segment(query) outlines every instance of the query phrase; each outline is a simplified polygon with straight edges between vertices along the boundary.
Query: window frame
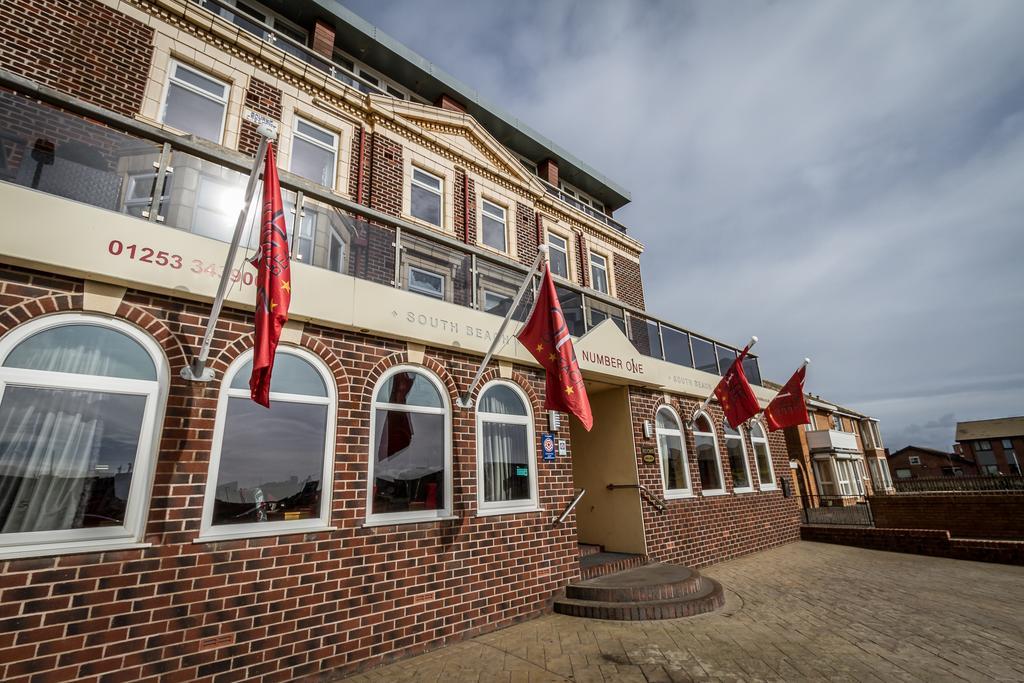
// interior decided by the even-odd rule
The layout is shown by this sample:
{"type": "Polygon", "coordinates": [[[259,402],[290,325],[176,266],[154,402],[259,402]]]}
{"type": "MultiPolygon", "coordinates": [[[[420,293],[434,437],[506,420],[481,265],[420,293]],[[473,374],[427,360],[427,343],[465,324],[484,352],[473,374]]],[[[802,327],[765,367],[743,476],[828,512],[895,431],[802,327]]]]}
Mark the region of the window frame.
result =
{"type": "Polygon", "coordinates": [[[379,376],[374,384],[370,399],[370,430],[364,512],[364,526],[383,526],[431,522],[453,518],[454,513],[452,488],[453,484],[452,408],[448,390],[436,374],[424,366],[405,363],[391,367],[379,376]],[[391,409],[416,413],[445,415],[444,439],[445,474],[444,507],[431,511],[372,513],[374,473],[376,458],[376,413],[379,406],[391,409]],[[378,402],[379,392],[389,378],[401,372],[413,372],[424,376],[440,394],[443,406],[439,408],[378,402]]]}
{"type": "Polygon", "coordinates": [[[407,267],[407,280],[406,278],[407,291],[433,299],[441,301],[447,301],[447,277],[443,274],[432,271],[424,268],[409,264],[407,267]],[[413,271],[441,279],[441,288],[439,296],[435,296],[433,292],[428,292],[413,287],[413,282],[412,275],[413,271]]]}
{"type": "MultiPolygon", "coordinates": [[[[744,435],[745,431],[742,426],[735,429],[737,435],[731,435],[726,427],[727,421],[723,419],[722,424],[726,450],[727,460],[728,458],[728,448],[730,439],[740,441],[742,455],[747,475],[748,485],[744,487],[735,487],[735,478],[733,478],[733,492],[739,494],[750,493],[755,491],[751,469],[749,466],[749,454],[746,447],[746,439],[744,435]]],[[[730,459],[730,472],[732,472],[732,463],[730,459]]]]}
{"type": "Polygon", "coordinates": [[[168,97],[172,83],[193,93],[215,102],[220,102],[223,106],[219,129],[219,139],[211,141],[219,146],[225,144],[226,121],[228,108],[230,103],[232,83],[172,56],[168,61],[167,72],[158,112],[158,120],[160,124],[188,134],[196,135],[192,132],[177,127],[165,121],[168,97]],[[223,99],[220,99],[208,92],[176,77],[178,67],[183,67],[217,83],[224,86],[223,99]]]}
{"type": "Polygon", "coordinates": [[[338,170],[341,146],[341,135],[337,132],[318,124],[295,112],[293,116],[294,124],[291,130],[291,143],[289,159],[289,171],[319,185],[316,181],[297,174],[293,169],[295,161],[295,143],[297,139],[323,150],[328,150],[332,152],[334,159],[331,169],[331,176],[330,183],[323,186],[333,190],[336,186],[338,181],[338,170]],[[333,137],[334,141],[333,148],[307,134],[303,133],[299,130],[299,122],[316,129],[333,137]]]}
{"type": "Polygon", "coordinates": [[[508,207],[488,198],[485,196],[480,196],[480,209],[478,212],[478,237],[479,245],[487,249],[493,250],[502,254],[510,254],[511,242],[508,225],[508,217],[509,211],[508,207]],[[504,244],[503,248],[499,248],[486,242],[485,239],[484,222],[486,217],[497,222],[500,220],[494,214],[487,211],[487,204],[492,207],[501,211],[502,215],[500,222],[503,228],[503,240],[504,244]]]}
{"type": "Polygon", "coordinates": [[[689,462],[685,431],[683,427],[683,422],[675,409],[669,405],[661,405],[655,413],[655,437],[659,460],[659,466],[662,482],[662,490],[666,499],[681,499],[694,497],[692,476],[689,467],[689,462]],[[667,475],[665,468],[665,460],[664,455],[661,451],[661,442],[658,437],[662,434],[679,437],[682,448],[682,470],[684,474],[687,487],[680,489],[669,489],[667,475]],[[657,426],[657,414],[665,410],[673,419],[678,428],[674,430],[657,426]]]}
{"type": "Polygon", "coordinates": [[[204,484],[202,512],[199,533],[193,542],[199,543],[233,539],[275,536],[333,530],[331,525],[334,461],[336,449],[337,395],[334,377],[323,360],[305,348],[281,344],[275,353],[291,354],[310,363],[320,375],[326,387],[327,397],[275,392],[270,393],[271,400],[320,405],[327,405],[327,431],[325,436],[323,472],[321,483],[321,514],[317,519],[287,520],[213,526],[212,516],[224,434],[226,423],[228,402],[230,398],[251,398],[248,389],[233,389],[231,385],[240,369],[253,358],[253,350],[249,349],[238,356],[225,371],[219,388],[214,429],[206,480],[204,484]]]}
{"type": "Polygon", "coordinates": [[[544,232],[546,232],[545,243],[549,249],[549,261],[550,259],[550,251],[555,250],[565,255],[566,275],[564,276],[552,272],[553,277],[559,278],[568,281],[572,281],[573,273],[570,243],[570,239],[565,235],[553,230],[549,229],[544,232]],[[564,247],[552,246],[551,241],[552,236],[564,243],[564,247]]]}
{"type": "Polygon", "coordinates": [[[410,171],[408,188],[409,204],[409,216],[427,226],[432,226],[444,231],[445,217],[445,204],[444,200],[445,190],[445,181],[444,177],[413,164],[410,171]],[[429,220],[418,216],[413,213],[414,209],[412,192],[413,185],[436,195],[438,199],[438,212],[439,222],[435,224],[429,220]],[[436,189],[416,179],[417,171],[438,181],[440,187],[436,189]]]}
{"type": "Polygon", "coordinates": [[[162,435],[169,383],[169,364],[159,343],[142,330],[121,319],[86,313],[63,313],[35,318],[13,328],[0,339],[0,404],[10,384],[48,389],[63,389],[146,396],[128,499],[126,503],[124,525],[64,530],[0,533],[0,559],[6,559],[104,551],[151,545],[143,542],[162,435]],[[141,345],[154,363],[155,381],[4,367],[7,358],[20,344],[36,334],[60,326],[91,325],[108,328],[124,334],[141,345]],[[14,541],[5,540],[6,536],[19,536],[14,541]]]}
{"type": "Polygon", "coordinates": [[[589,250],[588,262],[589,266],[590,284],[590,288],[598,292],[611,296],[612,294],[610,259],[604,254],[591,250],[589,250]],[[606,288],[602,290],[596,287],[594,274],[596,265],[593,260],[596,258],[604,262],[598,269],[603,270],[606,288]]]}
{"type": "Polygon", "coordinates": [[[514,382],[503,379],[495,379],[485,384],[479,391],[474,405],[478,407],[486,392],[497,385],[501,385],[511,388],[526,408],[526,416],[485,413],[476,408],[476,460],[477,516],[488,516],[540,511],[536,443],[537,437],[533,409],[528,397],[519,385],[514,382]],[[484,422],[524,425],[527,427],[527,449],[529,477],[530,498],[516,501],[496,501],[488,502],[484,500],[484,483],[482,438],[484,422]]]}
{"type": "MultiPolygon", "coordinates": [[[[711,436],[720,485],[719,489],[705,489],[701,485],[701,496],[714,496],[727,495],[722,464],[722,460],[715,427],[715,423],[709,414],[703,411],[699,411],[693,416],[692,429],[696,447],[696,436],[711,436]],[[710,432],[699,431],[697,428],[697,423],[701,416],[705,417],[708,424],[711,428],[710,432]]],[[[694,459],[698,458],[697,452],[694,459]]],[[[698,462],[698,473],[699,471],[699,460],[698,462]]]]}
{"type": "Polygon", "coordinates": [[[762,491],[770,491],[778,489],[778,478],[774,469],[774,465],[768,436],[769,432],[761,420],[756,419],[752,421],[752,425],[756,425],[760,428],[762,436],[756,436],[753,427],[748,432],[754,452],[755,466],[758,474],[759,488],[762,491]],[[767,483],[765,483],[757,457],[756,446],[759,443],[763,444],[766,452],[771,480],[767,483]]]}

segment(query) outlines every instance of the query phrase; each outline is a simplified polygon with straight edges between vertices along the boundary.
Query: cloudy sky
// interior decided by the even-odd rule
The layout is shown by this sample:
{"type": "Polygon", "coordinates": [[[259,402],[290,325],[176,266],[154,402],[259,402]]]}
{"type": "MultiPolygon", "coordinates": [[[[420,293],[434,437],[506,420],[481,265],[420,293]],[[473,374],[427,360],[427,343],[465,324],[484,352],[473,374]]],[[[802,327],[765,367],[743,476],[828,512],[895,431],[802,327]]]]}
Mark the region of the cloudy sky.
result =
{"type": "Polygon", "coordinates": [[[757,333],[764,376],[783,382],[805,355],[813,358],[807,389],[881,419],[885,444],[895,450],[909,443],[947,449],[957,420],[1024,414],[1024,2],[987,0],[894,2],[689,2],[434,0],[342,0],[344,4],[632,191],[633,203],[615,214],[647,247],[643,262],[648,309],[683,325],[738,344],[757,333]]]}

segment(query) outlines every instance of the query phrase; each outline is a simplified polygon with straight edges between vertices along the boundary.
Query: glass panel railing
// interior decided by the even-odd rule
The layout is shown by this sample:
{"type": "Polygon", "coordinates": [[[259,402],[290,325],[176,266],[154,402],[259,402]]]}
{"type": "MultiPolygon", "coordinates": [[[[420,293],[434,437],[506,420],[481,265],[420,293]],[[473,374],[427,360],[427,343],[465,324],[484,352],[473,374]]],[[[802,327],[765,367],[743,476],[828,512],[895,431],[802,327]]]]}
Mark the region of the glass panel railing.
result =
{"type": "Polygon", "coordinates": [[[623,233],[627,232],[626,227],[606,214],[593,208],[558,188],[542,180],[542,182],[547,193],[557,198],[563,202],[595,219],[623,233]]]}
{"type": "Polygon", "coordinates": [[[401,238],[401,259],[400,276],[402,289],[463,306],[472,306],[473,290],[472,259],[470,255],[435,241],[403,231],[401,238]]]}
{"type": "Polygon", "coordinates": [[[624,310],[592,298],[588,298],[586,302],[587,311],[589,322],[588,329],[591,329],[607,318],[611,318],[624,334],[627,334],[625,319],[624,310]]]}
{"type": "Polygon", "coordinates": [[[750,383],[756,385],[761,385],[761,380],[759,368],[758,359],[755,357],[748,355],[743,362],[743,368],[747,378],[750,383]]]}
{"type": "Polygon", "coordinates": [[[718,364],[713,343],[704,339],[691,335],[691,346],[693,354],[694,367],[699,370],[713,374],[718,374],[718,364]]]}
{"type": "Polygon", "coordinates": [[[665,359],[670,362],[689,367],[693,367],[693,359],[691,354],[690,341],[690,335],[682,331],[666,325],[662,325],[662,336],[665,352],[665,359]]]}
{"type": "MultiPolygon", "coordinates": [[[[500,316],[505,315],[523,281],[524,275],[521,271],[514,270],[486,260],[477,258],[477,309],[500,316]]],[[[534,288],[527,289],[512,318],[519,321],[525,321],[532,309],[534,298],[534,288]]]]}
{"type": "Polygon", "coordinates": [[[736,350],[730,349],[719,344],[715,345],[718,362],[719,373],[724,375],[729,369],[732,364],[735,360],[738,354],[736,350]]]}
{"type": "Polygon", "coordinates": [[[556,285],[556,292],[568,327],[570,332],[573,336],[582,336],[586,331],[586,325],[584,315],[582,294],[579,292],[556,285]]]}
{"type": "Polygon", "coordinates": [[[644,356],[656,358],[662,358],[662,347],[658,322],[633,313],[628,316],[628,331],[627,335],[636,350],[644,356]]]}

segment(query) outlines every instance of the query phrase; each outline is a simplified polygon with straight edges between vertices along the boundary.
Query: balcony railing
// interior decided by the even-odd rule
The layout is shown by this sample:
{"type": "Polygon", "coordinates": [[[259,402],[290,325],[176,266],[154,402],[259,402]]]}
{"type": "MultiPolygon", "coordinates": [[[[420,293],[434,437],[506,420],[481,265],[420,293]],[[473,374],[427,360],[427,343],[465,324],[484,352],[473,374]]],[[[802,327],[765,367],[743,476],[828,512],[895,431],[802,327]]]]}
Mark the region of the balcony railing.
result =
{"type": "MultiPolygon", "coordinates": [[[[229,241],[252,159],[221,146],[191,137],[176,136],[151,125],[104,110],[0,69],[0,87],[17,91],[0,91],[0,180],[225,242],[229,241]]],[[[522,264],[351,201],[300,177],[284,171],[280,173],[294,259],[309,265],[503,316],[527,269],[522,264]]],[[[608,317],[617,324],[640,354],[719,374],[737,353],[736,349],[694,334],[602,294],[563,282],[557,291],[572,333],[578,337],[608,317]]],[[[750,357],[745,368],[752,383],[761,383],[756,358],[750,357]]],[[[513,316],[524,321],[533,302],[530,291],[513,316]]],[[[256,211],[250,216],[250,244],[255,234],[256,211]]]]}
{"type": "Polygon", "coordinates": [[[627,228],[616,220],[604,213],[583,202],[541,179],[545,189],[549,194],[559,199],[563,202],[584,213],[590,217],[599,221],[623,233],[627,233],[627,228]]]}
{"type": "Polygon", "coordinates": [[[832,430],[816,430],[806,432],[808,447],[811,451],[818,450],[831,450],[859,452],[856,437],[853,433],[843,432],[832,430]]]}

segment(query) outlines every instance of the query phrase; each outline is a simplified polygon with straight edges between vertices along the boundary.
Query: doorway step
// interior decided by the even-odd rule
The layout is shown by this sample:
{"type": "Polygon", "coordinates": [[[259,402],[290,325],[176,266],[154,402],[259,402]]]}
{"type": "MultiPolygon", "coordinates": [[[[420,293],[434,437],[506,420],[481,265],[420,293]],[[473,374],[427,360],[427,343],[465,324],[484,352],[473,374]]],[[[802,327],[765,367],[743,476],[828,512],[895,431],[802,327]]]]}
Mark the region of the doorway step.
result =
{"type": "Polygon", "coordinates": [[[584,544],[580,544],[580,556],[579,560],[582,579],[588,579],[628,569],[642,566],[647,563],[647,558],[643,555],[611,552],[607,552],[600,546],[584,544]]]}
{"type": "MultiPolygon", "coordinates": [[[[700,574],[697,570],[677,565],[652,563],[614,572],[583,579],[567,585],[564,596],[554,599],[554,612],[566,615],[589,618],[626,621],[681,618],[709,612],[724,606],[724,593],[719,583],[700,574]]],[[[586,559],[600,555],[622,555],[613,553],[597,553],[581,559],[581,568],[586,559]]],[[[639,555],[626,557],[643,558],[639,555]]]]}

